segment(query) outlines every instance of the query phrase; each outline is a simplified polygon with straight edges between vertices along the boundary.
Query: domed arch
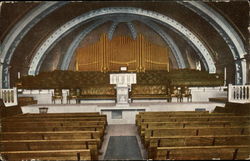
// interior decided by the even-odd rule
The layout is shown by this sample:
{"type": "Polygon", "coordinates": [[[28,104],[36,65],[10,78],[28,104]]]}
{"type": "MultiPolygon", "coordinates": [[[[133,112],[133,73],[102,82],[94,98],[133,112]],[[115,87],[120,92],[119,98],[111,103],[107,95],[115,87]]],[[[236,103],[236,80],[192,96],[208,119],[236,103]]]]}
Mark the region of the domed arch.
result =
{"type": "Polygon", "coordinates": [[[210,73],[215,73],[216,69],[215,64],[209,52],[203,43],[188,29],[184,26],[173,19],[159,13],[151,11],[140,9],[142,8],[122,7],[112,7],[110,8],[104,8],[92,11],[89,12],[81,15],[69,21],[63,25],[52,34],[49,37],[39,48],[36,53],[31,62],[29,71],[28,72],[29,75],[34,75],[38,73],[41,63],[45,56],[48,49],[52,47],[54,42],[58,41],[59,38],[66,33],[69,32],[76,27],[82,23],[86,22],[96,17],[113,14],[131,14],[133,15],[146,17],[161,23],[166,24],[170,26],[181,33],[191,41],[198,50],[203,57],[207,66],[210,73]]]}
{"type": "MultiPolygon", "coordinates": [[[[235,60],[235,67],[236,71],[235,76],[236,80],[235,81],[236,84],[246,84],[246,73],[247,71],[246,66],[246,62],[244,56],[247,52],[245,51],[244,46],[240,37],[235,31],[233,27],[216,11],[203,2],[189,1],[182,2],[178,1],[176,2],[190,9],[206,20],[210,24],[215,28],[217,32],[221,35],[227,44],[230,49],[235,60]]],[[[1,87],[5,88],[9,87],[9,65],[14,52],[18,44],[22,39],[27,32],[38,22],[52,12],[57,9],[70,2],[41,2],[41,4],[36,7],[20,20],[12,29],[5,38],[1,46],[1,52],[0,59],[1,63],[0,70],[1,70],[0,81],[2,82],[1,87]]]]}

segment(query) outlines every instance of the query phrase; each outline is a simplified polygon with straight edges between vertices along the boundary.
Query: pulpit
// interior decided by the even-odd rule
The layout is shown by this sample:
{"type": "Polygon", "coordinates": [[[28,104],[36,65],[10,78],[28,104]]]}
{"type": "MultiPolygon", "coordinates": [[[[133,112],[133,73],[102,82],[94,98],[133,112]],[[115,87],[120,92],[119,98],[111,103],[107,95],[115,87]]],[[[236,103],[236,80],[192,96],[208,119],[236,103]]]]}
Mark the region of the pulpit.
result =
{"type": "Polygon", "coordinates": [[[110,74],[110,84],[116,84],[116,93],[117,105],[128,105],[129,101],[129,92],[131,89],[131,84],[136,84],[136,74],[134,73],[112,73],[114,74],[110,74]]]}

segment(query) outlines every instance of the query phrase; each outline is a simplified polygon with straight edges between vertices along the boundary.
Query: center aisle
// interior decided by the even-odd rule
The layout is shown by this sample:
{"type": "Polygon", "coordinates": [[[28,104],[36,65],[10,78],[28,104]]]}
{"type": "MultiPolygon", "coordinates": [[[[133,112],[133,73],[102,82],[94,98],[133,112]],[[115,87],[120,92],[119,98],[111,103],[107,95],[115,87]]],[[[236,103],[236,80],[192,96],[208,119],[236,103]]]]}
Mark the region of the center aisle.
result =
{"type": "Polygon", "coordinates": [[[110,136],[110,137],[107,150],[106,151],[104,159],[107,160],[121,160],[119,159],[126,160],[142,160],[142,158],[139,146],[137,141],[136,136],[110,136]]]}
{"type": "MultiPolygon", "coordinates": [[[[99,155],[99,160],[112,159],[127,159],[125,158],[111,158],[113,153],[111,152],[112,150],[108,152],[107,149],[114,149],[118,152],[121,151],[120,155],[115,156],[118,157],[122,157],[128,155],[126,154],[130,155],[127,157],[140,157],[137,159],[145,159],[147,155],[147,153],[143,147],[141,143],[140,137],[139,137],[136,126],[133,124],[125,124],[121,125],[108,125],[107,129],[106,130],[106,135],[104,136],[104,140],[101,151],[101,155],[99,155]],[[126,137],[110,137],[112,136],[128,136],[126,137]],[[133,152],[134,153],[130,153],[129,148],[131,148],[133,152]],[[110,146],[108,148],[108,145],[112,145],[110,146]],[[132,147],[126,147],[128,146],[126,145],[130,146],[132,147]],[[139,150],[137,150],[139,145],[139,150]],[[127,140],[128,142],[125,141],[127,140]]],[[[134,159],[132,158],[126,158],[129,159],[134,159]]]]}

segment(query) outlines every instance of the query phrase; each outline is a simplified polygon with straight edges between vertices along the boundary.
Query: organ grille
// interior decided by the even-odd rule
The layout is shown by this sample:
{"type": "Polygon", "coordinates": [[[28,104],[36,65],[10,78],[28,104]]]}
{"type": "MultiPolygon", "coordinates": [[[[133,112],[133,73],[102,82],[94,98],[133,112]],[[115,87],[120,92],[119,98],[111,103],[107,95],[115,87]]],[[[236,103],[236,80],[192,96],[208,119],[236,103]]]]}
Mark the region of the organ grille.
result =
{"type": "Polygon", "coordinates": [[[111,40],[109,40],[106,34],[102,34],[98,42],[82,48],[78,48],[76,52],[76,71],[100,71],[104,72],[111,71],[119,71],[121,66],[126,66],[129,72],[143,72],[146,70],[165,70],[169,71],[169,53],[170,51],[168,47],[163,47],[152,43],[145,39],[143,35],[139,34],[136,40],[134,40],[128,36],[120,36],[116,37],[111,40]]]}

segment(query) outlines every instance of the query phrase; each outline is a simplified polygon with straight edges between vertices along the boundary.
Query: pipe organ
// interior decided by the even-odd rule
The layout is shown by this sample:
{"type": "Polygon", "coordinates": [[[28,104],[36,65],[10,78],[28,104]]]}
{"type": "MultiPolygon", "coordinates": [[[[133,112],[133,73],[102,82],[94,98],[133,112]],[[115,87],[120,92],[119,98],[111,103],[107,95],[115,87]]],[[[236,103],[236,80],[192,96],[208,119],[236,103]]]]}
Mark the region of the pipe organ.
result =
{"type": "Polygon", "coordinates": [[[167,47],[160,46],[152,43],[145,39],[143,35],[139,34],[136,40],[134,40],[128,36],[120,36],[116,37],[109,41],[107,34],[100,35],[100,40],[93,44],[89,45],[85,47],[79,48],[76,51],[76,56],[75,69],[78,71],[100,71],[104,72],[113,71],[119,71],[120,67],[123,66],[127,67],[129,72],[144,72],[147,70],[164,70],[169,71],[169,55],[170,49],[167,47]]]}

